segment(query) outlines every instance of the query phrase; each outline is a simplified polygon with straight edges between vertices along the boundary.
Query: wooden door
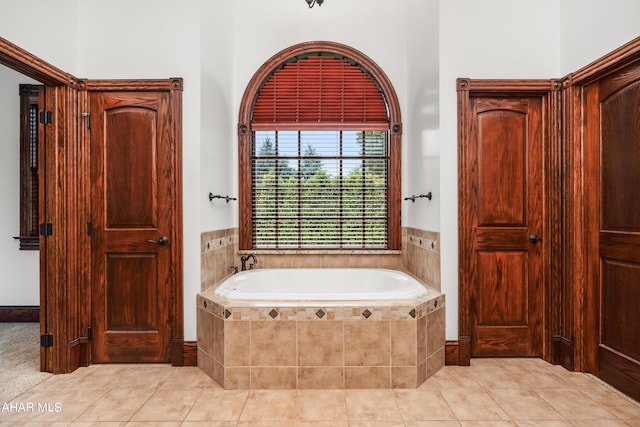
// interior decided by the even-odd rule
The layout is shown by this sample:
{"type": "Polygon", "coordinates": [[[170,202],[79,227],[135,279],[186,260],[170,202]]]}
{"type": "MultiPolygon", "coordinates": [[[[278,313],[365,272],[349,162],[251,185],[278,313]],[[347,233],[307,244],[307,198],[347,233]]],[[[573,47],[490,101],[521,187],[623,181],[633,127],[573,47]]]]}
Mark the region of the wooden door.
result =
{"type": "Polygon", "coordinates": [[[175,323],[175,304],[181,304],[181,299],[176,297],[180,281],[176,274],[180,261],[172,248],[177,242],[178,216],[175,207],[178,179],[174,155],[175,145],[169,93],[156,91],[97,91],[89,93],[90,114],[92,223],[91,228],[92,263],[92,359],[94,363],[117,362],[165,362],[170,360],[170,343],[175,323]]]}
{"type": "Polygon", "coordinates": [[[595,374],[636,399],[640,399],[640,341],[637,336],[640,331],[640,194],[637,189],[640,182],[640,63],[636,63],[584,88],[586,126],[584,130],[587,171],[587,212],[589,220],[588,245],[588,262],[591,266],[587,279],[587,287],[592,299],[588,335],[592,335],[591,358],[596,358],[595,374]]]}
{"type": "Polygon", "coordinates": [[[543,200],[545,175],[543,161],[545,138],[543,96],[504,92],[499,94],[470,93],[465,110],[461,111],[460,166],[460,333],[462,341],[469,340],[471,356],[542,356],[544,301],[544,270],[545,224],[543,200]]]}

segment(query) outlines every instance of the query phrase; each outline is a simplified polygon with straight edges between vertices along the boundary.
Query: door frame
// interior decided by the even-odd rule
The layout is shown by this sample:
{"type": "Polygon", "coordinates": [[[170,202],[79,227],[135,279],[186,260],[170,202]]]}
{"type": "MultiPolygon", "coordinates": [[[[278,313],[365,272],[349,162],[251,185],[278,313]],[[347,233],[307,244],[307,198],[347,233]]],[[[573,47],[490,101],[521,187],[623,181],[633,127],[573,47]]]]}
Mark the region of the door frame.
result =
{"type": "Polygon", "coordinates": [[[177,289],[172,309],[171,363],[175,366],[183,365],[184,322],[183,307],[182,212],[182,78],[137,81],[81,80],[61,70],[0,36],[0,63],[24,75],[40,82],[46,86],[45,109],[51,112],[51,123],[43,126],[46,145],[41,152],[45,162],[40,184],[45,193],[41,199],[41,222],[51,223],[52,235],[40,237],[40,335],[52,335],[53,346],[40,348],[41,370],[55,374],[70,373],[79,367],[90,365],[90,260],[88,232],[89,210],[89,153],[86,138],[85,118],[81,115],[87,102],[87,88],[103,88],[119,86],[124,90],[132,87],[153,89],[160,85],[173,93],[171,106],[175,125],[171,131],[175,134],[176,148],[174,160],[177,174],[175,207],[178,217],[173,248],[176,261],[175,269],[177,289]]]}
{"type": "Polygon", "coordinates": [[[558,264],[561,251],[561,241],[559,237],[561,211],[560,182],[561,139],[559,131],[561,99],[560,93],[561,82],[554,80],[495,80],[461,78],[457,79],[458,108],[458,143],[459,267],[459,305],[458,309],[459,333],[458,359],[460,365],[470,365],[472,323],[471,312],[472,285],[470,280],[472,273],[469,268],[465,268],[474,251],[472,238],[474,232],[470,225],[471,200],[477,190],[470,185],[469,175],[476,165],[472,164],[468,148],[471,135],[469,131],[472,118],[470,107],[470,97],[477,95],[490,95],[499,96],[503,94],[540,97],[543,105],[543,127],[545,134],[542,141],[546,144],[543,148],[544,179],[543,206],[542,254],[543,296],[544,306],[542,310],[542,355],[545,360],[552,361],[553,355],[554,340],[557,334],[562,305],[557,303],[560,297],[557,286],[560,281],[558,264]]]}
{"type": "MultiPolygon", "coordinates": [[[[90,132],[87,131],[91,118],[85,114],[90,111],[90,92],[130,92],[169,92],[169,113],[171,149],[170,156],[174,179],[172,183],[175,196],[171,200],[171,209],[175,226],[167,232],[171,244],[165,249],[171,251],[170,257],[174,262],[170,270],[174,286],[168,300],[169,306],[169,317],[170,341],[169,358],[173,366],[183,366],[184,326],[184,314],[183,255],[182,164],[182,100],[183,78],[131,80],[94,80],[82,79],[78,80],[80,115],[86,119],[78,128],[84,151],[83,174],[86,178],[83,183],[86,194],[90,193],[90,156],[89,149],[91,145],[90,132]]],[[[91,327],[92,315],[91,311],[93,283],[90,279],[86,281],[84,314],[83,318],[91,327]]],[[[91,218],[90,203],[85,203],[88,222],[91,218]]],[[[88,345],[85,351],[87,359],[91,360],[91,349],[88,345]]],[[[92,243],[89,235],[85,232],[86,248],[92,243]]],[[[91,266],[91,256],[90,252],[86,261],[91,266]]]]}
{"type": "Polygon", "coordinates": [[[80,364],[78,317],[78,296],[83,274],[82,263],[82,248],[75,244],[77,229],[79,222],[78,202],[75,183],[78,178],[78,164],[74,158],[78,145],[75,114],[77,102],[77,78],[44,61],[5,39],[0,38],[0,63],[47,86],[43,109],[51,112],[51,123],[44,125],[42,130],[46,143],[44,150],[40,150],[43,172],[40,178],[41,195],[40,200],[40,222],[51,223],[52,235],[40,237],[40,329],[42,335],[49,334],[53,337],[53,345],[40,350],[41,370],[54,373],[66,373],[75,370],[80,364]]]}

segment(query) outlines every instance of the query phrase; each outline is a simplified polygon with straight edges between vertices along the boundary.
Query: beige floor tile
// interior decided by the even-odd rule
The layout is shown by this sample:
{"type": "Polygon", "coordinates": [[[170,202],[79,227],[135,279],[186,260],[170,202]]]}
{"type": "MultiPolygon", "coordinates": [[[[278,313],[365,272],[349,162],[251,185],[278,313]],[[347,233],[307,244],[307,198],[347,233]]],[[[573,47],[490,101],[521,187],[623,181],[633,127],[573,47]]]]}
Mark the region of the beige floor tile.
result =
{"type": "Polygon", "coordinates": [[[495,358],[473,358],[470,362],[471,364],[474,368],[478,366],[501,366],[502,364],[500,360],[495,358]]]}
{"type": "Polygon", "coordinates": [[[561,376],[563,380],[567,382],[569,387],[592,387],[599,384],[599,380],[595,377],[593,375],[579,372],[575,372],[569,371],[563,367],[558,365],[549,367],[551,370],[555,371],[555,373],[561,376]]]}
{"type": "Polygon", "coordinates": [[[237,424],[234,420],[233,422],[227,421],[186,421],[182,423],[181,422],[180,427],[236,427],[237,424]]]}
{"type": "Polygon", "coordinates": [[[48,422],[44,423],[40,421],[30,421],[32,422],[27,422],[9,423],[8,425],[14,426],[17,427],[44,427],[42,426],[51,427],[65,427],[71,425],[67,422],[48,422]]]}
{"type": "Polygon", "coordinates": [[[199,389],[173,390],[166,390],[160,389],[155,391],[152,395],[132,418],[131,421],[183,421],[203,392],[199,389]]]}
{"type": "Polygon", "coordinates": [[[447,366],[437,372],[423,383],[420,388],[437,388],[444,389],[470,387],[475,388],[480,387],[480,385],[472,374],[474,367],[447,366]]]}
{"type": "Polygon", "coordinates": [[[394,395],[393,390],[346,390],[346,398],[347,414],[351,425],[354,421],[375,420],[395,421],[403,419],[398,409],[394,395]]]}
{"type": "Polygon", "coordinates": [[[549,366],[548,362],[547,362],[540,358],[534,357],[524,357],[522,358],[500,358],[496,359],[498,363],[504,366],[517,366],[515,365],[524,366],[549,366]]]}
{"type": "Polygon", "coordinates": [[[616,417],[612,413],[582,392],[576,389],[568,388],[562,388],[560,389],[538,389],[534,391],[538,394],[564,417],[570,420],[607,419],[615,419],[616,417]]]}
{"type": "Polygon", "coordinates": [[[477,383],[484,389],[507,388],[511,389],[516,388],[529,388],[529,384],[526,377],[511,374],[505,365],[485,365],[473,368],[471,374],[477,383]]]}
{"type": "Polygon", "coordinates": [[[105,391],[85,390],[40,390],[36,391],[32,394],[24,394],[20,397],[26,402],[33,402],[36,409],[21,420],[28,421],[38,422],[42,424],[61,421],[72,422],[92,406],[104,395],[105,391]]]}
{"type": "Polygon", "coordinates": [[[170,374],[159,387],[162,389],[177,389],[196,388],[219,389],[223,389],[215,381],[200,369],[196,367],[175,367],[170,370],[170,374]]]}
{"type": "Polygon", "coordinates": [[[640,421],[640,403],[635,401],[619,392],[612,390],[609,386],[601,385],[581,388],[581,391],[621,419],[630,420],[636,420],[640,421]]]}
{"type": "Polygon", "coordinates": [[[515,427],[518,425],[513,421],[504,421],[506,420],[498,421],[499,420],[483,421],[472,420],[470,421],[461,421],[460,423],[462,427],[515,427]]]}
{"type": "Polygon", "coordinates": [[[293,421],[242,421],[237,423],[237,427],[293,427],[293,421]]]}
{"type": "Polygon", "coordinates": [[[536,393],[528,389],[494,389],[487,392],[513,420],[547,420],[562,419],[562,416],[550,405],[536,393]]]}
{"type": "Polygon", "coordinates": [[[248,396],[248,391],[220,390],[204,390],[202,394],[187,416],[185,421],[231,421],[238,422],[248,396]]]}
{"type": "Polygon", "coordinates": [[[314,421],[347,420],[346,401],[344,390],[300,390],[297,392],[296,405],[296,419],[301,420],[314,421]]]}
{"type": "Polygon", "coordinates": [[[89,409],[78,417],[76,421],[121,421],[125,422],[131,419],[133,415],[137,412],[153,393],[153,390],[136,390],[117,388],[107,392],[89,409]]]}
{"type": "Polygon", "coordinates": [[[572,420],[572,425],[578,427],[629,427],[629,424],[622,420],[616,419],[601,419],[597,420],[572,420]]]}
{"type": "Polygon", "coordinates": [[[516,420],[516,424],[520,427],[573,427],[572,423],[566,420],[516,420]]]}
{"type": "Polygon", "coordinates": [[[515,377],[521,379],[522,383],[528,388],[561,388],[571,386],[571,383],[562,376],[558,372],[552,365],[542,365],[536,364],[522,365],[515,364],[511,365],[505,365],[505,375],[509,375],[511,374],[515,377]]]}
{"type": "Polygon", "coordinates": [[[430,420],[429,420],[425,421],[405,421],[405,427],[460,427],[460,423],[457,421],[430,420]]]}
{"type": "Polygon", "coordinates": [[[483,389],[463,388],[461,389],[442,390],[442,395],[456,416],[458,420],[509,420],[508,416],[490,396],[483,389]]]}
{"type": "Polygon", "coordinates": [[[295,418],[296,394],[296,390],[253,390],[249,394],[239,420],[243,422],[248,421],[256,422],[271,421],[293,421],[295,418]]]}
{"type": "Polygon", "coordinates": [[[130,370],[121,380],[118,386],[124,388],[159,388],[173,373],[173,369],[181,369],[179,368],[171,368],[170,366],[144,365],[136,369],[130,370]]]}
{"type": "Polygon", "coordinates": [[[406,425],[401,421],[383,421],[370,420],[366,421],[349,421],[349,427],[403,427],[406,425]]]}
{"type": "Polygon", "coordinates": [[[418,389],[414,390],[395,390],[397,404],[403,420],[408,421],[435,420],[455,420],[456,418],[439,390],[423,389],[418,389]]]}
{"type": "Polygon", "coordinates": [[[71,427],[121,427],[126,425],[126,422],[108,421],[76,421],[70,424],[71,427]]]}
{"type": "Polygon", "coordinates": [[[71,373],[67,374],[54,375],[48,378],[44,381],[35,386],[32,390],[37,389],[63,389],[67,388],[76,381],[80,378],[90,373],[92,371],[88,368],[80,368],[71,373]]]}
{"type": "Polygon", "coordinates": [[[294,427],[349,427],[349,422],[345,420],[319,421],[315,421],[295,420],[292,425],[294,427]]]}
{"type": "Polygon", "coordinates": [[[127,427],[180,427],[182,423],[178,422],[159,421],[161,422],[154,421],[148,422],[143,422],[132,421],[124,425],[127,427]]]}
{"type": "Polygon", "coordinates": [[[617,427],[640,427],[640,404],[588,374],[570,372],[561,367],[551,365],[539,359],[472,359],[472,367],[446,366],[417,389],[389,390],[277,390],[231,391],[223,390],[197,367],[177,368],[165,364],[121,365],[94,365],[69,374],[53,376],[19,396],[13,402],[49,403],[54,412],[0,413],[0,426],[45,426],[110,427],[121,426],[170,427],[174,426],[197,427],[359,427],[472,427],[476,426],[561,427],[590,426],[617,427]],[[60,403],[61,411],[55,412],[55,403],[60,403]]]}

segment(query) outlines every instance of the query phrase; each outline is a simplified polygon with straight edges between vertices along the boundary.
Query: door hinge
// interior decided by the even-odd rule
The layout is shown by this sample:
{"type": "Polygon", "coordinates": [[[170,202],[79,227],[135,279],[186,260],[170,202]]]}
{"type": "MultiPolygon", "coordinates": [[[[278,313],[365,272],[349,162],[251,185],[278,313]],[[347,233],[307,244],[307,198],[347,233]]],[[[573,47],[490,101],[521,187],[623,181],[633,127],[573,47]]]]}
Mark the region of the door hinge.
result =
{"type": "Polygon", "coordinates": [[[93,328],[89,327],[87,329],[87,340],[90,341],[92,340],[92,329],[93,328]]]}
{"type": "Polygon", "coordinates": [[[41,335],[41,347],[47,348],[52,347],[53,347],[54,343],[53,336],[52,334],[43,334],[45,335],[41,335]]]}
{"type": "Polygon", "coordinates": [[[52,234],[52,223],[41,223],[40,226],[40,235],[43,236],[51,236],[52,234]]]}
{"type": "Polygon", "coordinates": [[[40,112],[40,116],[39,119],[40,123],[45,125],[53,123],[52,118],[52,112],[50,111],[44,110],[40,112]]]}
{"type": "Polygon", "coordinates": [[[92,234],[92,222],[90,221],[88,222],[87,223],[87,234],[90,235],[92,234]]]}
{"type": "Polygon", "coordinates": [[[85,125],[87,129],[89,129],[91,128],[90,123],[90,114],[86,112],[81,113],[81,115],[84,119],[85,117],[85,125]]]}

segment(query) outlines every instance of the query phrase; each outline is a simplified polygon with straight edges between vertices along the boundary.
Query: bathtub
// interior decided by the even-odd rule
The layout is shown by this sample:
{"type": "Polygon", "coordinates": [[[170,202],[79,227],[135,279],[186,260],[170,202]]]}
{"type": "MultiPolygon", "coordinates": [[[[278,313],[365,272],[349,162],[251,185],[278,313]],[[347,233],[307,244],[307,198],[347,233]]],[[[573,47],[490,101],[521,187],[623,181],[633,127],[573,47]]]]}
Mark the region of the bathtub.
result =
{"type": "Polygon", "coordinates": [[[428,291],[420,282],[403,272],[383,269],[315,268],[293,268],[291,269],[264,269],[244,271],[230,277],[216,288],[215,294],[224,298],[236,300],[314,301],[395,300],[418,298],[427,295],[428,291]]]}
{"type": "Polygon", "coordinates": [[[197,295],[197,365],[225,389],[338,389],[361,388],[416,388],[444,365],[445,329],[445,296],[403,272],[383,269],[308,268],[304,269],[256,269],[235,274],[197,295]]]}

